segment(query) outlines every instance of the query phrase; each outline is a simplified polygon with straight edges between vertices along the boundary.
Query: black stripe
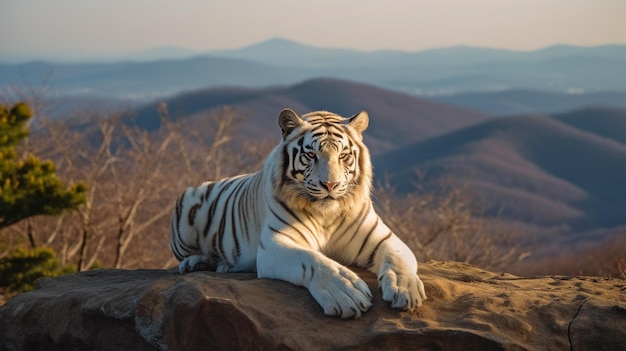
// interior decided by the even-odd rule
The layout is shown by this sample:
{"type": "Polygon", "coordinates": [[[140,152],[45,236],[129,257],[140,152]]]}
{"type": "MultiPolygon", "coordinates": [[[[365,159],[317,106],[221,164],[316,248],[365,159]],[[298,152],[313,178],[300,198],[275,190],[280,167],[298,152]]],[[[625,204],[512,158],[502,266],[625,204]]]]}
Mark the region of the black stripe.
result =
{"type": "Polygon", "coordinates": [[[379,221],[379,218],[377,218],[375,224],[365,237],[359,250],[356,257],[358,258],[361,254],[363,251],[365,247],[367,242],[374,231],[378,225],[379,221]]]}
{"type": "Polygon", "coordinates": [[[200,240],[201,241],[200,237],[196,231],[196,237],[195,235],[196,241],[195,239],[196,250],[199,252],[203,251],[201,249],[201,244],[200,240]]]}
{"type": "Polygon", "coordinates": [[[281,217],[276,213],[274,211],[271,207],[270,209],[271,213],[281,222],[287,226],[288,226],[292,228],[303,238],[305,242],[311,246],[310,242],[309,241],[305,235],[299,230],[291,224],[289,223],[281,217]]]}
{"type": "MultiPolygon", "coordinates": [[[[259,203],[259,192],[263,193],[263,183],[262,185],[263,178],[260,176],[255,176],[254,180],[248,189],[248,191],[254,190],[250,196],[246,196],[246,201],[249,201],[247,206],[250,213],[250,218],[253,228],[257,228],[261,221],[258,215],[259,215],[256,204],[259,203]],[[257,189],[261,189],[257,193],[257,189]]],[[[260,236],[260,231],[253,234],[260,236]]],[[[249,234],[248,235],[248,242],[250,241],[249,234]]],[[[246,228],[248,228],[248,223],[246,223],[246,228]]]]}
{"type": "Polygon", "coordinates": [[[329,133],[330,135],[336,137],[334,138],[342,139],[346,135],[335,132],[328,131],[328,135],[329,133]]]}
{"type": "Polygon", "coordinates": [[[171,226],[171,230],[170,243],[171,249],[178,261],[181,261],[184,257],[182,253],[181,253],[175,236],[175,232],[174,223],[172,222],[171,226]]]}
{"type": "Polygon", "coordinates": [[[248,244],[250,241],[248,230],[248,221],[249,221],[247,201],[249,192],[252,186],[248,183],[239,199],[239,215],[240,219],[239,223],[243,226],[242,230],[246,241],[248,244]]]}
{"type": "MultiPolygon", "coordinates": [[[[223,214],[221,217],[219,226],[217,232],[217,236],[219,236],[218,247],[217,249],[221,257],[231,266],[233,266],[227,256],[225,252],[224,245],[224,240],[226,220],[229,213],[231,217],[231,223],[235,224],[234,223],[235,219],[233,207],[234,207],[231,201],[236,195],[241,188],[243,184],[245,179],[240,178],[238,179],[230,181],[229,188],[233,183],[237,183],[236,187],[228,196],[225,201],[224,205],[223,214]]],[[[235,249],[237,251],[239,251],[238,245],[237,234],[235,231],[235,227],[233,227],[231,235],[234,241],[235,249]]],[[[224,192],[222,191],[220,195],[224,192]]]]}
{"type": "Polygon", "coordinates": [[[373,266],[373,262],[380,246],[383,242],[387,240],[392,236],[392,232],[390,231],[387,236],[386,236],[378,242],[371,254],[365,268],[369,268],[373,266]]]}
{"type": "Polygon", "coordinates": [[[209,207],[207,214],[207,221],[204,229],[203,230],[203,237],[206,238],[209,232],[209,230],[214,218],[215,212],[219,198],[215,198],[209,207]]]}
{"type": "Polygon", "coordinates": [[[302,223],[302,221],[293,210],[289,208],[286,204],[279,199],[274,196],[274,200],[293,218],[302,223]]]}
{"type": "Polygon", "coordinates": [[[188,214],[188,221],[190,226],[194,226],[193,225],[195,221],[195,216],[196,212],[201,206],[201,204],[195,204],[189,209],[188,214]]]}
{"type": "Polygon", "coordinates": [[[292,148],[292,152],[291,165],[290,174],[292,178],[297,178],[298,173],[299,174],[303,174],[303,171],[301,170],[296,169],[296,164],[298,156],[302,153],[302,149],[298,150],[296,147],[292,148]]]}
{"type": "Polygon", "coordinates": [[[316,240],[318,249],[321,245],[319,240],[318,235],[315,235],[316,232],[319,232],[317,224],[317,222],[314,218],[305,208],[302,212],[303,215],[307,217],[309,223],[314,226],[313,230],[307,226],[306,222],[303,221],[298,218],[298,220],[309,232],[313,234],[312,237],[316,240]]]}
{"type": "Polygon", "coordinates": [[[183,240],[181,236],[180,231],[175,231],[174,234],[175,234],[175,238],[174,242],[182,249],[188,252],[189,253],[191,253],[198,250],[198,247],[194,247],[188,244],[183,240]]]}
{"type": "Polygon", "coordinates": [[[241,181],[237,188],[235,189],[227,201],[229,201],[232,196],[233,198],[233,202],[231,216],[232,235],[234,244],[234,250],[235,254],[234,261],[237,262],[240,256],[241,252],[238,236],[239,234],[237,228],[237,219],[239,219],[242,214],[240,210],[237,216],[235,217],[234,204],[238,199],[240,204],[242,201],[242,188],[245,192],[248,178],[240,178],[241,181]]]}
{"type": "Polygon", "coordinates": [[[313,124],[315,125],[323,122],[325,120],[322,117],[318,116],[311,116],[313,117],[308,117],[307,120],[308,123],[313,124]]]}
{"type": "Polygon", "coordinates": [[[291,138],[291,133],[290,135],[289,142],[285,143],[285,146],[289,146],[293,141],[297,139],[305,136],[310,130],[311,129],[302,129],[299,134],[292,137],[291,138]]]}
{"type": "Polygon", "coordinates": [[[356,227],[355,231],[348,242],[351,242],[359,231],[359,230],[368,216],[371,204],[367,204],[367,206],[363,206],[362,210],[358,217],[356,217],[354,221],[348,226],[344,232],[348,233],[348,230],[352,228],[357,222],[358,220],[358,224],[356,227]]]}
{"type": "Polygon", "coordinates": [[[240,246],[238,238],[238,232],[236,229],[236,222],[234,214],[231,217],[231,221],[232,231],[231,235],[232,235],[234,247],[234,256],[233,258],[235,262],[238,262],[241,253],[240,246]]]}
{"type": "MultiPolygon", "coordinates": [[[[303,262],[301,265],[303,272],[302,276],[302,280],[304,280],[306,279],[307,267],[303,262]]],[[[309,267],[310,271],[310,276],[308,279],[309,281],[312,280],[315,274],[315,271],[314,266],[310,265],[309,267]]]]}
{"type": "Polygon", "coordinates": [[[211,247],[209,251],[209,252],[214,253],[216,252],[217,247],[219,243],[218,242],[218,235],[213,235],[213,237],[211,241],[211,247]]]}
{"type": "Polygon", "coordinates": [[[276,234],[280,234],[288,238],[295,243],[297,244],[299,243],[289,235],[276,229],[271,227],[272,226],[268,226],[268,228],[276,234]]]}
{"type": "Polygon", "coordinates": [[[341,228],[345,221],[347,217],[346,215],[342,215],[341,218],[341,220],[337,226],[336,224],[337,231],[340,227],[341,228]]]}
{"type": "Polygon", "coordinates": [[[182,238],[181,234],[180,225],[182,217],[182,210],[183,206],[182,205],[184,197],[185,191],[177,200],[175,208],[175,213],[176,211],[175,218],[175,225],[172,223],[170,235],[171,237],[171,242],[176,243],[183,249],[188,252],[193,252],[195,248],[187,244],[182,238]]]}
{"type": "MultiPolygon", "coordinates": [[[[315,233],[315,231],[308,227],[304,221],[291,209],[283,202],[279,199],[274,196],[274,199],[285,211],[298,222],[310,233],[315,233]]],[[[317,242],[318,247],[320,247],[320,244],[318,238],[317,240],[317,235],[313,235],[313,237],[317,242]]],[[[304,213],[305,217],[308,214],[304,213]]],[[[311,223],[316,223],[312,221],[311,221],[311,223]]],[[[307,243],[309,242],[307,239],[307,243]]],[[[309,219],[310,221],[310,216],[309,219]]]]}
{"type": "MultiPolygon", "coordinates": [[[[205,227],[203,230],[203,237],[206,238],[209,233],[210,226],[214,217],[216,208],[219,201],[223,193],[231,187],[235,181],[231,180],[224,180],[219,183],[224,185],[222,187],[214,198],[213,201],[209,207],[207,215],[207,222],[205,227]]],[[[211,185],[212,189],[214,185],[218,183],[215,183],[211,185]]],[[[206,196],[208,199],[208,192],[206,196]]]]}
{"type": "Polygon", "coordinates": [[[206,202],[208,199],[212,190],[216,183],[214,182],[212,183],[207,184],[206,190],[203,197],[203,202],[206,202]]]}
{"type": "MultiPolygon", "coordinates": [[[[224,243],[223,245],[224,239],[224,231],[225,227],[226,217],[225,213],[221,217],[217,232],[214,236],[214,238],[217,237],[217,245],[216,250],[222,258],[226,259],[227,264],[228,262],[224,250],[224,243]]],[[[224,212],[228,211],[225,207],[224,212]]]]}

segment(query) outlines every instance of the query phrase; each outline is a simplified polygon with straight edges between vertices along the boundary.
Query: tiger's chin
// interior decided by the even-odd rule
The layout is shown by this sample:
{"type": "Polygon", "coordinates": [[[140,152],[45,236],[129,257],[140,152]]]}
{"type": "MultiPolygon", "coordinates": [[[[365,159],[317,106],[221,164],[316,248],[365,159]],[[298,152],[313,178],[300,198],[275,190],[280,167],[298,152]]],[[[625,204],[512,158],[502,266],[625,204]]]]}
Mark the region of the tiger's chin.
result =
{"type": "Polygon", "coordinates": [[[308,206],[307,210],[313,213],[315,213],[323,218],[332,218],[337,216],[343,213],[343,202],[334,198],[329,197],[322,199],[318,199],[317,201],[313,202],[308,206]]]}
{"type": "Polygon", "coordinates": [[[307,207],[308,211],[316,213],[323,218],[335,218],[343,216],[354,208],[355,208],[355,194],[349,192],[341,195],[332,195],[330,194],[322,198],[316,198],[316,200],[309,203],[307,207]]]}
{"type": "Polygon", "coordinates": [[[324,195],[318,196],[310,195],[311,201],[314,202],[336,201],[342,197],[342,195],[330,194],[326,194],[328,195],[324,195]]]}
{"type": "Polygon", "coordinates": [[[316,196],[310,195],[306,196],[306,200],[302,203],[304,207],[315,206],[331,206],[338,203],[342,201],[342,196],[330,195],[331,194],[324,196],[316,196]]]}
{"type": "Polygon", "coordinates": [[[343,202],[350,197],[350,193],[327,193],[324,195],[315,195],[309,194],[309,198],[311,202],[317,205],[332,205],[336,203],[340,203],[343,202]]]}
{"type": "Polygon", "coordinates": [[[289,202],[292,208],[319,215],[324,217],[341,214],[345,205],[346,195],[340,196],[329,194],[323,197],[313,195],[306,193],[294,198],[291,198],[289,202]]]}
{"type": "Polygon", "coordinates": [[[284,183],[276,197],[295,210],[307,212],[313,214],[321,218],[334,218],[342,216],[353,207],[358,196],[358,187],[349,188],[348,191],[338,191],[313,194],[305,189],[297,187],[297,185],[290,183],[291,187],[284,183]]]}

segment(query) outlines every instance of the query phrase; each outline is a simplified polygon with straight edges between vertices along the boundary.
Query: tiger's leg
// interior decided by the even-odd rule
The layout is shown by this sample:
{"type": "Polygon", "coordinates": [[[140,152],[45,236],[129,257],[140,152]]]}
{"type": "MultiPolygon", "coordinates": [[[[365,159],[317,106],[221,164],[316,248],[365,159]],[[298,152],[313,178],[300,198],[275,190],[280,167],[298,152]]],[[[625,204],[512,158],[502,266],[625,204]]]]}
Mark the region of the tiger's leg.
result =
{"type": "Polygon", "coordinates": [[[323,309],[326,315],[335,315],[343,318],[358,317],[372,306],[372,295],[366,283],[353,272],[342,265],[318,252],[298,243],[287,235],[282,233],[274,233],[267,230],[262,234],[257,256],[257,270],[259,278],[269,278],[283,280],[299,286],[303,286],[307,288],[313,297],[323,309]]]}
{"type": "Polygon", "coordinates": [[[373,257],[373,265],[368,269],[378,276],[378,280],[383,294],[383,300],[391,302],[391,307],[411,310],[422,305],[422,301],[427,299],[424,289],[424,285],[417,273],[418,266],[414,255],[408,247],[396,235],[389,231],[388,238],[382,241],[375,251],[372,251],[373,257]]]}

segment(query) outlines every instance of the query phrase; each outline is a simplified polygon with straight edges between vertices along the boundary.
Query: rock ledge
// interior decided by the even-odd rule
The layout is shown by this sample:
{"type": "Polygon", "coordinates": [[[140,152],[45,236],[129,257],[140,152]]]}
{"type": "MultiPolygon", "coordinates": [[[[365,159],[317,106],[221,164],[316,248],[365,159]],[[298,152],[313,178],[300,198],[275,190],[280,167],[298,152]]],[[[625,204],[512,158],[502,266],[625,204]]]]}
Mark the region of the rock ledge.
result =
{"type": "Polygon", "coordinates": [[[44,280],[37,290],[16,296],[0,307],[0,350],[225,350],[244,349],[319,350],[323,349],[354,350],[563,350],[572,348],[576,350],[626,350],[626,281],[589,277],[546,277],[522,278],[509,275],[499,275],[460,263],[429,262],[420,266],[420,276],[425,284],[429,298],[418,311],[411,313],[394,310],[383,301],[374,275],[362,270],[355,270],[369,285],[375,296],[373,308],[357,320],[344,320],[326,316],[305,289],[280,281],[259,279],[253,274],[224,274],[201,272],[180,275],[170,270],[98,270],[44,280]]]}

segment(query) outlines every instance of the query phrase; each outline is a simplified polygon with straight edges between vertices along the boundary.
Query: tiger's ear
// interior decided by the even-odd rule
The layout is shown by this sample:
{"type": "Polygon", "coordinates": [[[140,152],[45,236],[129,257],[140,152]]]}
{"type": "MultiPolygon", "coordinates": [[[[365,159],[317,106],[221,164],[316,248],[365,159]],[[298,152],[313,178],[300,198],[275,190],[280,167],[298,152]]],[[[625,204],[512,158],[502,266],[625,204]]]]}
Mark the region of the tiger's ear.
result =
{"type": "Polygon", "coordinates": [[[285,137],[291,133],[292,131],[303,123],[303,120],[292,110],[287,108],[282,110],[280,114],[278,119],[278,123],[282,131],[283,137],[285,137]]]}
{"type": "Polygon", "coordinates": [[[368,126],[369,122],[369,117],[367,112],[363,111],[360,112],[349,119],[348,124],[349,125],[353,127],[357,132],[362,133],[365,131],[368,126]]]}

